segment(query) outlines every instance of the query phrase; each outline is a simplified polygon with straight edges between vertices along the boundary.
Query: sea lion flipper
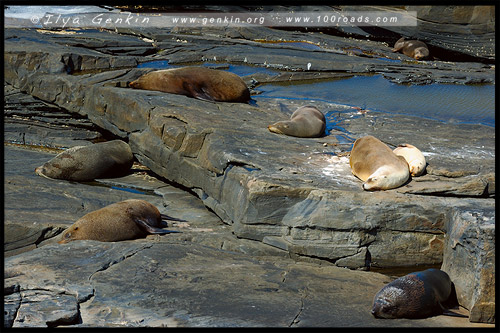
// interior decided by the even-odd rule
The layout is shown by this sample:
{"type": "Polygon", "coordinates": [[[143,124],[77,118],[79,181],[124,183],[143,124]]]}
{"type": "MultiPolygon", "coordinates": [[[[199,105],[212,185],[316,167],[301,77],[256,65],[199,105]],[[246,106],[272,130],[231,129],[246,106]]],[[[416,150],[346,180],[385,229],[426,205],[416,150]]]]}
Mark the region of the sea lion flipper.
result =
{"type": "Polygon", "coordinates": [[[177,233],[181,231],[176,231],[164,229],[157,228],[150,225],[144,220],[140,219],[135,219],[134,221],[137,223],[140,228],[144,229],[147,233],[152,234],[158,234],[177,233]]]}
{"type": "Polygon", "coordinates": [[[393,49],[390,51],[394,52],[397,52],[403,49],[404,45],[405,38],[403,37],[401,37],[401,38],[397,40],[395,44],[393,49]]]}
{"type": "Polygon", "coordinates": [[[215,101],[213,97],[203,88],[200,88],[193,85],[189,85],[191,93],[192,93],[193,97],[198,99],[208,101],[213,102],[215,101]]]}

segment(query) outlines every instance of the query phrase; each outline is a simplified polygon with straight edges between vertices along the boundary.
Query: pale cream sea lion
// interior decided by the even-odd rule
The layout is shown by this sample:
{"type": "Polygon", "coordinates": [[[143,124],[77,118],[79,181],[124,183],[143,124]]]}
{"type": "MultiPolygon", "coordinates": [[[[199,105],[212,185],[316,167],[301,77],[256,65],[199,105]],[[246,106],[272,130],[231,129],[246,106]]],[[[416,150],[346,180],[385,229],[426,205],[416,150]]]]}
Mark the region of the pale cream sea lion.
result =
{"type": "Polygon", "coordinates": [[[284,121],[280,121],[268,126],[269,131],[275,133],[298,137],[319,137],[324,135],[326,124],[326,120],[324,115],[320,110],[313,106],[304,106],[297,109],[292,115],[290,120],[284,121]]]}
{"type": "Polygon", "coordinates": [[[135,89],[153,90],[182,95],[208,101],[233,102],[248,102],[250,99],[250,93],[244,81],[236,74],[220,70],[216,70],[203,67],[184,67],[154,71],[143,75],[136,80],[130,83],[129,86],[135,89]]]}
{"type": "Polygon", "coordinates": [[[62,152],[41,166],[36,168],[35,173],[46,178],[79,181],[89,181],[97,178],[101,178],[121,176],[128,172],[133,164],[133,155],[129,145],[125,142],[120,140],[113,140],[86,146],[78,146],[70,148],[62,152]]]}
{"type": "Polygon", "coordinates": [[[377,318],[384,318],[388,319],[401,318],[417,319],[441,314],[446,310],[458,306],[457,298],[455,288],[447,273],[438,269],[427,269],[427,270],[408,274],[393,281],[386,285],[375,295],[371,314],[377,318]]]}
{"type": "Polygon", "coordinates": [[[133,199],[123,201],[112,204],[98,210],[89,213],[80,218],[76,222],[63,232],[61,239],[58,243],[65,243],[76,240],[94,240],[106,242],[110,242],[133,239],[144,237],[148,234],[163,234],[177,232],[160,228],[167,226],[165,221],[186,221],[161,214],[155,206],[143,200],[133,199]]]}
{"type": "Polygon", "coordinates": [[[426,167],[426,162],[425,157],[419,149],[414,146],[410,144],[401,144],[393,150],[396,155],[404,157],[408,164],[411,176],[418,176],[422,175],[426,167]]]}
{"type": "Polygon", "coordinates": [[[424,42],[416,40],[406,40],[402,36],[395,44],[391,52],[397,52],[402,51],[400,52],[404,54],[417,60],[425,59],[425,58],[429,57],[429,51],[428,47],[424,42]]]}
{"type": "Polygon", "coordinates": [[[409,178],[409,170],[408,165],[404,158],[395,154],[389,147],[378,139],[372,136],[366,136],[356,140],[351,151],[350,158],[350,165],[352,173],[364,182],[363,187],[364,190],[385,190],[395,188],[404,184],[409,178]]]}

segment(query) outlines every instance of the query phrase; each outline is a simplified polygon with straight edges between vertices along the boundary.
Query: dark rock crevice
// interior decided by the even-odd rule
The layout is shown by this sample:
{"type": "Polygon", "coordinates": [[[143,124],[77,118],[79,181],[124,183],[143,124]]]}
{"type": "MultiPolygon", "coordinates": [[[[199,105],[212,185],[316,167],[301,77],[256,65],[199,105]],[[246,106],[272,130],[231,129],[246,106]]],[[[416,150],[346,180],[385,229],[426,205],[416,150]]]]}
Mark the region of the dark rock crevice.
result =
{"type": "Polygon", "coordinates": [[[305,301],[308,296],[307,286],[303,289],[299,290],[300,300],[300,307],[297,312],[297,313],[288,326],[289,327],[295,327],[300,321],[299,316],[300,318],[300,316],[304,310],[305,306],[305,301]]]}

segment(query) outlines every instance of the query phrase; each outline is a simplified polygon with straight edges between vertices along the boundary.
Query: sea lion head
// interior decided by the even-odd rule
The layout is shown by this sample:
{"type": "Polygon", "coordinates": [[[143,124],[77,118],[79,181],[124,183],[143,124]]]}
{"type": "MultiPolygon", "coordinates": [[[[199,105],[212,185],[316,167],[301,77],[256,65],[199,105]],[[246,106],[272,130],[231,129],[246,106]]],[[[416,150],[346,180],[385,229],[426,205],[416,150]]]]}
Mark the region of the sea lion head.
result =
{"type": "Polygon", "coordinates": [[[408,161],[409,167],[409,171],[410,173],[413,177],[421,175],[423,173],[426,166],[426,162],[419,159],[415,159],[409,162],[408,161]]]}
{"type": "Polygon", "coordinates": [[[425,157],[420,150],[416,147],[410,144],[401,144],[397,147],[393,151],[396,155],[401,156],[405,159],[408,164],[410,174],[414,177],[422,175],[424,173],[426,166],[426,162],[425,157]]]}
{"type": "Polygon", "coordinates": [[[48,179],[73,179],[75,174],[77,174],[82,168],[81,163],[73,163],[71,153],[75,151],[73,148],[71,151],[66,151],[58,155],[53,159],[36,168],[35,169],[35,173],[38,175],[48,179]]]}
{"type": "Polygon", "coordinates": [[[133,81],[128,84],[130,88],[136,89],[151,90],[158,90],[159,84],[163,84],[168,85],[168,80],[169,74],[165,75],[163,73],[169,73],[168,70],[162,70],[156,71],[149,72],[141,76],[137,79],[133,81]]]}
{"type": "Polygon", "coordinates": [[[84,239],[86,238],[82,237],[81,228],[78,224],[73,224],[63,232],[61,239],[58,243],[60,244],[64,244],[69,242],[72,241],[80,239],[84,239]]]}
{"type": "Polygon", "coordinates": [[[404,177],[408,178],[409,174],[407,170],[406,173],[395,172],[390,166],[382,166],[373,173],[363,184],[363,189],[368,191],[381,190],[391,189],[396,187],[402,182],[402,178],[404,177]]]}
{"type": "Polygon", "coordinates": [[[35,169],[35,173],[38,175],[48,179],[53,179],[47,176],[48,170],[47,170],[48,165],[46,164],[43,165],[36,168],[35,169]]]}
{"type": "Polygon", "coordinates": [[[134,89],[148,89],[145,84],[146,81],[145,80],[144,76],[137,79],[138,80],[133,81],[128,84],[129,86],[130,87],[134,89]]]}
{"type": "Polygon", "coordinates": [[[294,133],[295,124],[291,121],[280,121],[268,126],[268,130],[274,133],[286,135],[289,135],[290,133],[294,133]]]}
{"type": "Polygon", "coordinates": [[[412,273],[395,280],[386,285],[375,295],[371,312],[374,317],[379,318],[424,318],[433,312],[432,305],[436,303],[434,288],[429,288],[425,286],[425,281],[420,277],[418,273],[412,273]]]}
{"type": "Polygon", "coordinates": [[[380,290],[376,295],[374,301],[371,312],[374,317],[379,318],[391,319],[400,317],[402,310],[406,305],[408,303],[408,299],[404,290],[398,287],[388,285],[380,290]]]}
{"type": "Polygon", "coordinates": [[[362,186],[364,190],[370,191],[383,190],[390,188],[391,188],[390,184],[391,184],[390,178],[386,175],[381,174],[381,175],[369,177],[363,184],[362,186]]]}
{"type": "Polygon", "coordinates": [[[414,51],[414,58],[417,60],[419,60],[427,58],[429,55],[429,51],[427,48],[423,47],[417,47],[414,51]]]}

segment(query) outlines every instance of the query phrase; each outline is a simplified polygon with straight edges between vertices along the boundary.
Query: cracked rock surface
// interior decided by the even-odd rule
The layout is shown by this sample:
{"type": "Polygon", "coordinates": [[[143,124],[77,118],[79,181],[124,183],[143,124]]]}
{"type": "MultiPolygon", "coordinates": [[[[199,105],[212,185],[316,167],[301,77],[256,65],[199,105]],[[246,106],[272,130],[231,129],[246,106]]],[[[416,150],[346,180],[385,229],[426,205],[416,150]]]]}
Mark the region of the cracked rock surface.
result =
{"type": "MultiPolygon", "coordinates": [[[[78,32],[73,35],[53,34],[48,31],[5,29],[6,141],[64,148],[113,136],[127,141],[138,161],[164,180],[178,185],[173,187],[151,180],[148,173],[136,172],[125,179],[98,181],[102,187],[36,178],[32,170],[50,158],[50,153],[20,151],[14,147],[7,149],[7,160],[13,162],[6,169],[5,249],[10,270],[25,256],[52,250],[57,258],[62,247],[51,244],[60,232],[84,214],[114,202],[130,198],[146,198],[163,210],[191,222],[175,226],[185,232],[149,240],[160,243],[170,240],[177,246],[172,252],[194,256],[185,246],[208,246],[214,258],[234,252],[251,256],[270,255],[335,266],[359,269],[441,264],[450,232],[456,237],[451,246],[471,237],[465,216],[474,210],[487,212],[488,220],[477,218],[476,222],[484,225],[486,247],[469,246],[469,252],[480,251],[473,269],[481,272],[474,277],[475,284],[463,283],[462,304],[472,309],[476,300],[490,310],[491,296],[486,287],[479,297],[470,292],[487,279],[481,274],[490,262],[483,260],[494,245],[494,227],[495,167],[495,128],[479,125],[448,123],[405,115],[371,111],[359,112],[350,107],[319,100],[313,103],[321,110],[329,111],[329,120],[337,125],[326,137],[309,139],[280,136],[269,132],[266,125],[289,118],[289,112],[302,105],[300,100],[258,99],[257,104],[211,103],[177,95],[128,89],[126,84],[152,69],[135,68],[138,63],[160,59],[179,65],[210,59],[226,62],[274,68],[278,74],[251,74],[243,77],[247,84],[306,80],[377,73],[396,82],[494,83],[494,67],[480,62],[451,63],[446,61],[411,62],[379,42],[310,33],[277,30],[240,28],[196,31],[173,29],[167,34],[156,29],[78,32]],[[407,142],[419,147],[427,157],[427,173],[394,190],[374,193],[364,192],[359,181],[349,171],[348,156],[352,142],[363,135],[374,135],[392,147],[407,142]],[[254,41],[257,37],[269,40],[308,40],[325,46],[321,51],[254,41]],[[115,189],[136,184],[140,193],[115,189]],[[28,191],[35,197],[26,205],[28,191]],[[349,52],[354,46],[364,52],[349,52]],[[380,56],[401,61],[388,62],[380,56]],[[315,67],[306,67],[311,60],[315,67]]],[[[164,325],[274,325],[266,321],[252,321],[244,315],[232,323],[215,308],[192,315],[191,308],[167,313],[168,322],[161,321],[165,313],[155,314],[149,322],[139,319],[151,310],[130,315],[124,300],[122,310],[106,305],[75,318],[70,311],[55,319],[43,314],[33,320],[48,325],[89,324],[90,313],[108,316],[115,325],[164,325]]],[[[74,291],[54,287],[60,294],[47,294],[45,288],[25,286],[9,279],[8,290],[21,290],[8,294],[9,310],[4,315],[16,325],[27,325],[28,319],[15,321],[14,312],[29,319],[35,308],[22,303],[38,297],[52,307],[70,302],[74,291]],[[26,290],[44,290],[39,297],[26,290]]],[[[300,324],[327,300],[314,299],[311,287],[296,287],[300,300],[278,325],[300,324]]],[[[163,251],[155,245],[136,252],[111,257],[92,273],[92,281],[128,263],[136,262],[144,252],[163,251]]],[[[93,301],[107,303],[85,290],[81,310],[93,301]]],[[[345,325],[314,317],[307,325],[345,325]]],[[[389,322],[371,321],[367,316],[367,325],[393,325],[389,322]]],[[[102,250],[123,245],[92,244],[102,250]]],[[[226,296],[218,289],[217,298],[226,296]]],[[[266,286],[270,296],[274,287],[266,286]]],[[[465,278],[456,274],[451,280],[465,278]]]]}
{"type": "MultiPolygon", "coordinates": [[[[156,205],[163,212],[189,221],[167,227],[183,232],[121,242],[76,241],[65,244],[57,244],[60,235],[46,233],[34,243],[33,238],[18,240],[14,246],[8,242],[10,233],[6,232],[6,257],[4,261],[4,326],[9,327],[79,327],[244,326],[379,326],[384,327],[479,326],[463,318],[441,316],[420,320],[376,320],[369,312],[376,292],[393,278],[379,273],[351,270],[326,263],[298,262],[290,258],[287,252],[260,242],[236,238],[227,226],[193,194],[172,186],[146,174],[135,165],[133,174],[121,178],[101,180],[95,183],[72,183],[39,177],[32,171],[40,162],[51,158],[54,153],[5,145],[6,172],[5,181],[5,231],[21,225],[28,230],[39,230],[39,225],[61,231],[87,212],[126,198],[142,198],[156,205]]],[[[460,312],[466,315],[467,311],[461,307],[460,312]]]]}
{"type": "MultiPolygon", "coordinates": [[[[18,288],[10,291],[9,299],[17,298],[19,305],[13,327],[31,326],[114,327],[155,326],[210,326],[214,327],[241,326],[274,326],[278,327],[301,326],[450,326],[449,318],[442,316],[421,320],[377,320],[370,315],[372,296],[390,279],[379,273],[355,271],[337,267],[295,262],[289,259],[269,260],[186,241],[171,240],[168,236],[156,240],[141,240],[110,243],[91,241],[78,241],[62,245],[50,244],[24,254],[6,258],[5,284],[17,284],[18,288]]],[[[450,325],[469,324],[463,319],[450,325]]]]}

